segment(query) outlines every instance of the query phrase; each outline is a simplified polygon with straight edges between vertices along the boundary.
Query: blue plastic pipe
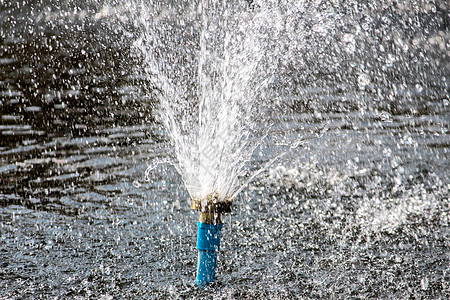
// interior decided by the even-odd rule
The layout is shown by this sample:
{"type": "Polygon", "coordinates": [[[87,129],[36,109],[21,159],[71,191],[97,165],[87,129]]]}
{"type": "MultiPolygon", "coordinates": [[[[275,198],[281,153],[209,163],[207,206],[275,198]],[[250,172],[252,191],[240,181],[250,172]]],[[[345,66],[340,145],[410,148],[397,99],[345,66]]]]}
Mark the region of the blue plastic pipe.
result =
{"type": "Polygon", "coordinates": [[[196,285],[201,288],[205,287],[209,283],[215,281],[215,271],[217,260],[217,253],[220,249],[220,231],[222,227],[222,224],[209,224],[197,222],[198,229],[197,240],[198,257],[197,270],[197,276],[195,282],[196,285]]]}

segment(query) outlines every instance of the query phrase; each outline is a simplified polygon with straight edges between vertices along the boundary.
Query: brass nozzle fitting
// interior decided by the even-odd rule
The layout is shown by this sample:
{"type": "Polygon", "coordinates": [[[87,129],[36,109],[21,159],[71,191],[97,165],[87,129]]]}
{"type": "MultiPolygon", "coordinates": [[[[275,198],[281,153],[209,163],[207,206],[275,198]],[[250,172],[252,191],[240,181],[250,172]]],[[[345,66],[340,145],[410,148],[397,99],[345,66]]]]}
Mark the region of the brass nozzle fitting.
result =
{"type": "Polygon", "coordinates": [[[231,212],[232,199],[228,198],[228,197],[223,200],[219,201],[218,194],[216,191],[216,193],[207,195],[206,199],[202,200],[195,198],[191,199],[191,209],[196,210],[200,212],[199,218],[199,222],[209,224],[221,224],[221,213],[231,212]]]}

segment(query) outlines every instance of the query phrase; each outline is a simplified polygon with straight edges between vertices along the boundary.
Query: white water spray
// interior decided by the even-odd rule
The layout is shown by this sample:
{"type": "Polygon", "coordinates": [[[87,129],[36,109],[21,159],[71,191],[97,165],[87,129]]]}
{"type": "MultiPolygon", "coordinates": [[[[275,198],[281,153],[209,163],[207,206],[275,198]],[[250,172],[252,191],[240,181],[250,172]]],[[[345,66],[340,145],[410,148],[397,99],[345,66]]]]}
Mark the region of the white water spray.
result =
{"type": "Polygon", "coordinates": [[[276,14],[271,10],[250,11],[246,2],[229,2],[203,0],[195,7],[185,9],[184,18],[177,19],[160,12],[157,23],[145,19],[151,15],[148,11],[142,10],[140,23],[145,24],[145,33],[135,46],[145,50],[147,67],[154,84],[160,91],[159,96],[161,108],[159,117],[164,125],[173,144],[176,160],[176,166],[192,198],[205,199],[208,195],[215,194],[218,200],[235,197],[242,188],[242,178],[248,175],[248,164],[254,151],[260,144],[271,126],[270,122],[263,124],[263,115],[268,109],[268,86],[275,79],[278,55],[273,43],[273,35],[282,31],[276,14]],[[178,52],[180,44],[191,45],[191,49],[183,49],[178,52]],[[177,31],[179,39],[171,40],[170,33],[177,31]],[[157,36],[166,38],[157,41],[157,36]],[[264,26],[270,20],[271,26],[264,26]]]}

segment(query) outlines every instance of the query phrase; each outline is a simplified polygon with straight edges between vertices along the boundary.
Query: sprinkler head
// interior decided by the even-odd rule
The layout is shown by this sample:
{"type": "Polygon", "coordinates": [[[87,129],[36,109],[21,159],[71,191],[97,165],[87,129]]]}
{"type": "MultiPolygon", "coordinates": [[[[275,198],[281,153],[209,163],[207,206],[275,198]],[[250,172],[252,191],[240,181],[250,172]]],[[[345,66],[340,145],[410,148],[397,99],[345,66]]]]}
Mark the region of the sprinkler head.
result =
{"type": "Polygon", "coordinates": [[[199,288],[203,288],[208,284],[215,280],[215,272],[217,260],[217,253],[220,249],[220,232],[222,227],[221,214],[227,212],[231,212],[232,199],[228,198],[220,200],[217,192],[209,194],[203,200],[193,198],[191,204],[191,209],[199,211],[199,217],[197,239],[198,258],[197,269],[197,275],[195,283],[199,288]]]}
{"type": "Polygon", "coordinates": [[[197,198],[193,198],[191,201],[191,209],[196,210],[200,212],[199,217],[199,222],[207,224],[221,224],[221,214],[224,213],[231,212],[232,199],[227,197],[223,200],[219,200],[217,191],[213,194],[209,194],[205,199],[201,200],[197,198]]]}

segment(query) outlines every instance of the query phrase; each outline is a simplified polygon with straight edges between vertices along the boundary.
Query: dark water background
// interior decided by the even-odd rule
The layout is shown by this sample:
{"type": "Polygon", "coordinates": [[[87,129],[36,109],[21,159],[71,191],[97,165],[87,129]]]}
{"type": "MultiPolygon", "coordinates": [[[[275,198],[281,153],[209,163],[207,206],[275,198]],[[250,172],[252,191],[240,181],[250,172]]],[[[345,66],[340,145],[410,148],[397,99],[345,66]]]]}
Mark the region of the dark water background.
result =
{"type": "Polygon", "coordinates": [[[234,213],[224,218],[223,245],[218,266],[218,283],[203,292],[193,286],[196,262],[196,214],[189,210],[187,193],[178,174],[169,166],[161,168],[149,182],[144,181],[144,171],[154,158],[167,155],[165,137],[151,115],[157,104],[149,95],[145,76],[140,75],[140,61],[131,47],[134,36],[115,24],[117,18],[106,5],[92,1],[0,1],[0,299],[71,298],[111,299],[116,298],[211,298],[215,299],[364,298],[409,298],[446,299],[450,297],[449,173],[450,168],[449,57],[448,6],[442,2],[432,3],[430,10],[408,11],[412,16],[425,21],[421,32],[403,30],[404,39],[408,41],[419,35],[419,43],[409,60],[399,61],[399,67],[368,87],[358,88],[358,80],[365,80],[350,72],[337,74],[318,74],[313,88],[299,88],[300,92],[286,100],[291,112],[285,116],[294,132],[300,132],[306,142],[302,148],[259,176],[236,200],[234,213]]]}

